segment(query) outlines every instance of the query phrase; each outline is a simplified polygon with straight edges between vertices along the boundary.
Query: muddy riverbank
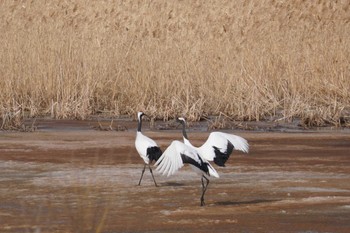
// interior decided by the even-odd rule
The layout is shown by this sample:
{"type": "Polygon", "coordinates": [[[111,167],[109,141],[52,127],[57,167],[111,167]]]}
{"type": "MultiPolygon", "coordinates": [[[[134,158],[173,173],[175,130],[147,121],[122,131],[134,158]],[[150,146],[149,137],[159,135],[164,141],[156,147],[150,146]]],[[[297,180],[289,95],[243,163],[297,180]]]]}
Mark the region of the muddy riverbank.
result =
{"type": "MultiPolygon", "coordinates": [[[[186,166],[175,175],[168,178],[155,173],[159,187],[154,187],[150,174],[146,172],[141,186],[136,185],[140,176],[143,165],[134,148],[135,122],[129,120],[121,131],[106,131],[94,130],[95,125],[69,125],[62,126],[48,124],[31,133],[0,132],[0,232],[154,232],[350,232],[350,133],[343,131],[309,132],[280,133],[282,132],[226,131],[245,137],[250,143],[250,154],[234,153],[224,168],[217,168],[221,178],[211,180],[206,196],[206,207],[199,207],[200,178],[186,166]]],[[[163,149],[174,139],[182,139],[178,129],[164,130],[155,127],[152,131],[146,126],[144,133],[155,139],[163,149]]],[[[204,141],[209,133],[205,130],[189,130],[189,136],[197,146],[204,141]]]]}

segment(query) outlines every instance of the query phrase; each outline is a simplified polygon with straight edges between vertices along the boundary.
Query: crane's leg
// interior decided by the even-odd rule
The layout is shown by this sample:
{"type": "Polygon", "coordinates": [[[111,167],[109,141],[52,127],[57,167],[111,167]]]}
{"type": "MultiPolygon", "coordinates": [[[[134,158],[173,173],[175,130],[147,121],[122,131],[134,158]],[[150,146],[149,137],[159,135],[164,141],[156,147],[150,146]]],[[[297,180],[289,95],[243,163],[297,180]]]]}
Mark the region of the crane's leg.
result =
{"type": "Polygon", "coordinates": [[[201,206],[204,206],[205,205],[204,198],[205,193],[209,184],[209,179],[208,179],[204,176],[203,175],[201,179],[202,185],[202,189],[201,202],[201,206]],[[204,179],[206,180],[206,184],[204,183],[204,179]]]}
{"type": "Polygon", "coordinates": [[[156,182],[154,177],[153,172],[149,164],[148,165],[149,169],[153,179],[155,186],[158,187],[158,186],[156,182]]]}
{"type": "Polygon", "coordinates": [[[140,186],[141,185],[141,181],[143,177],[144,172],[146,167],[146,163],[143,168],[142,172],[138,185],[140,186]]]}

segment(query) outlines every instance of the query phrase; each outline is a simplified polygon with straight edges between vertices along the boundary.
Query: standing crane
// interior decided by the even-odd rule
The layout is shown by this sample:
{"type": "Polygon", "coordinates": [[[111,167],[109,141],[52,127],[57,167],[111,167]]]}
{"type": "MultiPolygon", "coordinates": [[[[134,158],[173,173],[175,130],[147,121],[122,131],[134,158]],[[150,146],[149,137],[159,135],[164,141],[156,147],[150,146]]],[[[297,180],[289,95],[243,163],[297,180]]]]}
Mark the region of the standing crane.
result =
{"type": "Polygon", "coordinates": [[[141,130],[142,124],[142,117],[146,115],[142,112],[138,112],[138,125],[136,137],[135,142],[135,146],[137,151],[144,162],[144,166],[142,172],[138,185],[141,185],[141,181],[147,165],[152,176],[154,183],[156,187],[158,186],[156,182],[151,168],[150,165],[153,161],[157,161],[160,157],[162,154],[162,152],[160,148],[155,141],[148,137],[142,134],[141,130]]]}

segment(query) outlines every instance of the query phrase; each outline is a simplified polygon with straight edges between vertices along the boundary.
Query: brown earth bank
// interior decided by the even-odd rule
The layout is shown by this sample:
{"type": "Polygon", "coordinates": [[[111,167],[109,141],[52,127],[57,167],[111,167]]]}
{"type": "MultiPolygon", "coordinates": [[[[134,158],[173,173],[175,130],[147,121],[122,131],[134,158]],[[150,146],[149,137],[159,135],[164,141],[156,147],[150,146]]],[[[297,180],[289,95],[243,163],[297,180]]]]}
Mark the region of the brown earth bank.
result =
{"type": "MultiPolygon", "coordinates": [[[[143,166],[143,162],[135,150],[134,145],[136,122],[129,120],[117,123],[122,131],[108,131],[94,130],[96,125],[79,122],[49,122],[40,125],[36,131],[28,133],[12,132],[0,132],[0,232],[136,232],[350,232],[350,134],[346,131],[304,131],[268,132],[224,130],[245,137],[250,145],[249,155],[234,151],[225,167],[215,167],[220,175],[219,179],[212,179],[205,197],[206,206],[200,207],[201,178],[186,166],[171,177],[163,177],[154,171],[159,187],[154,186],[150,173],[146,170],[141,186],[137,186],[143,166]]],[[[162,130],[165,123],[156,123],[151,128],[145,123],[144,133],[156,140],[163,150],[175,139],[181,140],[181,132],[175,127],[169,130],[162,130]]],[[[195,126],[189,128],[189,136],[195,145],[199,145],[205,141],[209,133],[205,128],[195,126]]]]}

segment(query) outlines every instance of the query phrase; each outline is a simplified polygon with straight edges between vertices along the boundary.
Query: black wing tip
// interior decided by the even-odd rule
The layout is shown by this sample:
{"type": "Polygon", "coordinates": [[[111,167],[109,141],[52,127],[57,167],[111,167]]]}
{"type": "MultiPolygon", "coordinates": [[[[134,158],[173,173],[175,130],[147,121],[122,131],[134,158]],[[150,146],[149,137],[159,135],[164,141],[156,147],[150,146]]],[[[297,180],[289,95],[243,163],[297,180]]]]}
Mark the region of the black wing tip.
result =
{"type": "Polygon", "coordinates": [[[223,167],[225,167],[225,164],[232,153],[232,152],[234,148],[233,144],[229,141],[227,141],[227,147],[225,152],[221,152],[219,148],[214,146],[213,147],[215,153],[214,162],[217,165],[223,167]]]}
{"type": "Polygon", "coordinates": [[[226,164],[227,159],[222,159],[224,158],[218,159],[216,156],[214,159],[214,163],[219,166],[221,167],[225,167],[225,162],[226,164]]]}

